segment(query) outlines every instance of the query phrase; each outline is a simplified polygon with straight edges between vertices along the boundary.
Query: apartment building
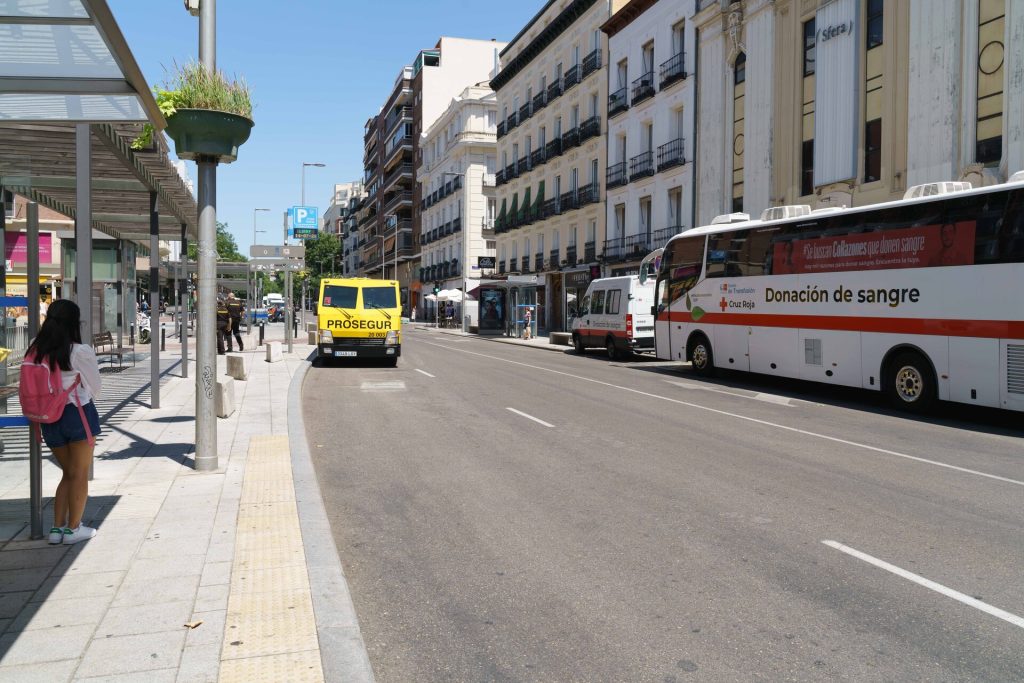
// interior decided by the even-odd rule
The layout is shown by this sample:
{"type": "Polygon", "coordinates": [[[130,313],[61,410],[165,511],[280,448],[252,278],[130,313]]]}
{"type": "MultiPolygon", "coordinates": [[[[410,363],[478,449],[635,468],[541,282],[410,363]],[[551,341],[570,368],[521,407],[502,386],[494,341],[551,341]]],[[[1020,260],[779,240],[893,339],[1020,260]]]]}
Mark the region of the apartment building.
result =
{"type": "Polygon", "coordinates": [[[694,42],[694,0],[630,0],[601,27],[608,37],[609,55],[608,140],[606,183],[606,237],[602,251],[607,275],[638,274],[641,259],[651,251],[665,245],[669,238],[692,226],[694,174],[693,147],[695,79],[689,77],[686,51],[694,42]]]}
{"type": "Polygon", "coordinates": [[[706,224],[716,215],[740,210],[755,216],[771,205],[856,206],[901,198],[908,186],[932,181],[967,180],[977,187],[1003,181],[1024,166],[1024,3],[1013,0],[699,0],[695,21],[697,32],[697,224],[706,224]]]}
{"type": "Polygon", "coordinates": [[[343,231],[343,226],[348,216],[353,199],[362,194],[363,190],[362,181],[354,181],[347,183],[335,184],[331,199],[328,208],[323,212],[321,232],[329,234],[342,235],[343,231]]]}
{"type": "Polygon", "coordinates": [[[549,0],[501,53],[501,70],[491,82],[498,99],[498,169],[496,173],[498,209],[495,226],[499,275],[506,275],[509,312],[527,305],[536,307],[534,317],[539,329],[564,330],[570,326],[569,311],[592,277],[600,275],[599,250],[605,239],[604,185],[607,84],[606,70],[607,40],[600,27],[626,0],[549,0]]]}
{"type": "Polygon", "coordinates": [[[370,206],[360,227],[361,272],[372,277],[377,275],[400,281],[404,308],[417,307],[421,285],[419,278],[420,194],[415,169],[419,161],[419,145],[422,132],[429,128],[456,95],[469,85],[489,79],[494,71],[502,44],[495,41],[441,37],[433,48],[420,51],[410,66],[403,67],[396,79],[388,98],[378,114],[367,121],[364,130],[364,181],[370,206]]]}
{"type": "MultiPolygon", "coordinates": [[[[478,317],[477,301],[464,295],[479,286],[482,272],[477,266],[477,256],[494,256],[495,181],[497,105],[496,96],[487,81],[464,89],[452,102],[447,109],[422,136],[420,147],[422,160],[416,171],[421,189],[420,282],[437,284],[440,289],[460,291],[464,294],[458,308],[459,320],[468,320],[467,326],[476,326],[478,317]]],[[[430,319],[433,315],[433,303],[425,300],[420,319],[430,319]]]]}

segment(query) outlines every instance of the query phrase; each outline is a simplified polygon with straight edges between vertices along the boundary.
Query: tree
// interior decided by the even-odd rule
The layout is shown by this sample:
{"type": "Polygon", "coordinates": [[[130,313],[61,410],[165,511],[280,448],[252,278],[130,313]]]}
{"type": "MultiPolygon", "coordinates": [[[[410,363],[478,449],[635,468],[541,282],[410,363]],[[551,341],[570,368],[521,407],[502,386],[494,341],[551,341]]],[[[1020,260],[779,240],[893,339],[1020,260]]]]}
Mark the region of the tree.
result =
{"type": "Polygon", "coordinates": [[[318,292],[321,279],[334,276],[341,258],[341,243],[337,235],[330,233],[320,233],[317,237],[305,240],[305,271],[302,277],[295,278],[293,282],[293,292],[296,297],[300,297],[304,284],[308,292],[318,292]]]}
{"type": "MultiPolygon", "coordinates": [[[[230,233],[227,224],[219,221],[217,222],[216,245],[218,256],[218,260],[222,261],[237,262],[244,262],[249,259],[239,252],[234,236],[230,233]]],[[[188,259],[195,261],[198,257],[198,246],[196,242],[191,242],[188,248],[188,259]]]]}

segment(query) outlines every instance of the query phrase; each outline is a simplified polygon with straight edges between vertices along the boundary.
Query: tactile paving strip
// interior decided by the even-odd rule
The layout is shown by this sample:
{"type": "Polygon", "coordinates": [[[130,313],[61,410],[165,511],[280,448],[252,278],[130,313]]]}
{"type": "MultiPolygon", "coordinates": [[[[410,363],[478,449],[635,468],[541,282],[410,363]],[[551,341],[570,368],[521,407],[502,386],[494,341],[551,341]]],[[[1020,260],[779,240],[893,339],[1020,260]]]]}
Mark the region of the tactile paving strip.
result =
{"type": "Polygon", "coordinates": [[[288,681],[296,683],[320,683],[324,681],[314,615],[294,493],[287,436],[265,436],[251,439],[242,489],[219,679],[223,683],[254,683],[262,681],[288,681]]]}

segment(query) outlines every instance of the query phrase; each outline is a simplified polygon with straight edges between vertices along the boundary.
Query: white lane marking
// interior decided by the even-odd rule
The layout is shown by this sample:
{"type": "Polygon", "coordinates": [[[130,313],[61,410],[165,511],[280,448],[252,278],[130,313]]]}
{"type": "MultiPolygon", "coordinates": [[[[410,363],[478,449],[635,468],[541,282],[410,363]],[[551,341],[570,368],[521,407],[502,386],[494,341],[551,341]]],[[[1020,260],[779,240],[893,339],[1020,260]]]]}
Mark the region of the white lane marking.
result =
{"type": "Polygon", "coordinates": [[[977,599],[913,573],[840,543],[830,540],[823,540],[822,543],[828,546],[934,591],[1003,620],[1020,628],[1024,628],[1024,618],[995,607],[977,599]]]}
{"type": "Polygon", "coordinates": [[[420,369],[416,368],[415,370],[420,373],[428,377],[433,378],[437,378],[432,374],[420,369]]]}
{"type": "Polygon", "coordinates": [[[794,407],[789,398],[769,393],[746,394],[705,386],[670,380],[663,380],[668,384],[687,389],[704,391],[726,395],[745,399],[766,402],[787,407],[794,407]]]}
{"type": "Polygon", "coordinates": [[[450,351],[474,355],[531,369],[535,369],[640,395],[704,411],[808,436],[909,460],[978,476],[1024,487],[1024,481],[1009,478],[894,451],[784,425],[706,406],[647,392],[562,371],[462,349],[458,349],[436,344],[430,344],[450,351]]]}
{"type": "Polygon", "coordinates": [[[553,425],[528,414],[510,407],[507,407],[507,410],[533,421],[538,423],[549,428],[553,428],[553,425]]]}
{"type": "Polygon", "coordinates": [[[404,381],[398,380],[394,380],[392,381],[363,381],[361,384],[360,389],[367,392],[372,391],[400,391],[406,389],[404,381]]]}

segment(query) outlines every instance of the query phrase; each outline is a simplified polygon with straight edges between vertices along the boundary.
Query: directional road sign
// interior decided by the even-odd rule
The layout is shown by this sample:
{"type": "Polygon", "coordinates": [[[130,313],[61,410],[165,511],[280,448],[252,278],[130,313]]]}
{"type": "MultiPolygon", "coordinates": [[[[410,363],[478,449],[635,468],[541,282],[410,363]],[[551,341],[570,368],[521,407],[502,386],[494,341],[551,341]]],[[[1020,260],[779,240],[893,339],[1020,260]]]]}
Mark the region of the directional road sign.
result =
{"type": "Polygon", "coordinates": [[[250,256],[256,258],[272,258],[276,259],[291,258],[300,258],[304,257],[305,251],[305,246],[261,245],[253,245],[250,249],[250,256]]]}
{"type": "Polygon", "coordinates": [[[268,260],[254,261],[249,263],[249,267],[250,271],[257,272],[262,272],[283,271],[287,270],[297,272],[304,269],[304,262],[299,260],[278,261],[268,260]]]}

